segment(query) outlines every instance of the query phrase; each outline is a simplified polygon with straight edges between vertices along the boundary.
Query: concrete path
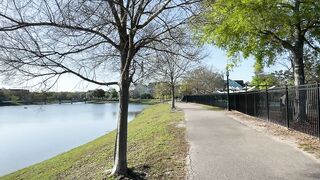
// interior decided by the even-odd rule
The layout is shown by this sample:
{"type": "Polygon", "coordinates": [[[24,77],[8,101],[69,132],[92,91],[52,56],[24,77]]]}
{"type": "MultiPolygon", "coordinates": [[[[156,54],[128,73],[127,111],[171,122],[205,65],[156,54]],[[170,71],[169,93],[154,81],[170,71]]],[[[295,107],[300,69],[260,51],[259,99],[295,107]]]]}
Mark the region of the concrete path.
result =
{"type": "Polygon", "coordinates": [[[291,146],[281,142],[277,141],[266,135],[248,127],[225,115],[225,111],[212,111],[203,109],[201,105],[181,103],[176,105],[183,110],[186,116],[187,138],[190,143],[188,179],[203,180],[223,180],[225,179],[236,180],[298,180],[315,179],[320,180],[320,163],[291,146]]]}

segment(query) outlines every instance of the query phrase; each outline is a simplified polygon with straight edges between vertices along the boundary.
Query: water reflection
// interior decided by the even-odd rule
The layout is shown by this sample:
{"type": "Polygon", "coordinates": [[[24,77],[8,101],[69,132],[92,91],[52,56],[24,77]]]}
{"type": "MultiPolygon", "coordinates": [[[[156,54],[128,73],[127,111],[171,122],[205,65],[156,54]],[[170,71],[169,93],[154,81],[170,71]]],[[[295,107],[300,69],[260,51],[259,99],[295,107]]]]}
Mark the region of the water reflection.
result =
{"type": "MultiPolygon", "coordinates": [[[[109,103],[107,104],[61,104],[36,106],[38,105],[22,106],[0,107],[0,176],[13,171],[41,161],[90,141],[102,135],[111,130],[115,129],[118,109],[118,103],[109,103]]],[[[137,104],[130,104],[128,118],[130,122],[145,106],[137,104]]]]}

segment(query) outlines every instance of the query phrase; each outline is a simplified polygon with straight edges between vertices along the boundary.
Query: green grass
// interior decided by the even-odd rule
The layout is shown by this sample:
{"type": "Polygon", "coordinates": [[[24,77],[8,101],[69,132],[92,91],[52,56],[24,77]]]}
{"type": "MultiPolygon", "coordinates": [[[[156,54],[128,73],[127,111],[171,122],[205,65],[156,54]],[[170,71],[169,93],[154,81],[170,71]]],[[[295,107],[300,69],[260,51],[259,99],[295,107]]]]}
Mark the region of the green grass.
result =
{"type": "MultiPolygon", "coordinates": [[[[168,104],[157,104],[147,108],[141,113],[134,120],[129,123],[128,138],[128,165],[130,169],[137,174],[144,174],[149,179],[183,179],[185,176],[185,159],[187,151],[187,144],[185,140],[185,129],[176,127],[179,122],[183,121],[184,117],[182,112],[172,112],[168,104]]],[[[48,179],[102,179],[107,176],[102,172],[112,167],[115,133],[114,131],[93,141],[35,165],[30,166],[21,170],[0,178],[1,180],[14,179],[39,179],[43,180],[48,179]]]]}
{"type": "Polygon", "coordinates": [[[159,103],[159,99],[130,99],[130,101],[128,102],[132,103],[145,104],[149,105],[153,105],[159,103]]]}

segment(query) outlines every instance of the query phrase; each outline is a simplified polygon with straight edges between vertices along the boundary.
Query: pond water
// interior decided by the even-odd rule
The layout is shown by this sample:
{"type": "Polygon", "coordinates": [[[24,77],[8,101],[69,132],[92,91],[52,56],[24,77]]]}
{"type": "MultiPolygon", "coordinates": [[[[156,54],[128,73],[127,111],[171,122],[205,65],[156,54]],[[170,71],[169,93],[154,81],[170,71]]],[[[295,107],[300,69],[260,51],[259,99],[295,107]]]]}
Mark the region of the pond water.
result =
{"type": "MultiPolygon", "coordinates": [[[[32,105],[26,106],[12,106],[0,107],[0,176],[42,161],[61,153],[88,142],[116,128],[118,107],[118,103],[92,104],[77,103],[75,104],[32,105]]],[[[133,119],[136,115],[147,106],[139,104],[129,104],[129,121],[133,119]]]]}

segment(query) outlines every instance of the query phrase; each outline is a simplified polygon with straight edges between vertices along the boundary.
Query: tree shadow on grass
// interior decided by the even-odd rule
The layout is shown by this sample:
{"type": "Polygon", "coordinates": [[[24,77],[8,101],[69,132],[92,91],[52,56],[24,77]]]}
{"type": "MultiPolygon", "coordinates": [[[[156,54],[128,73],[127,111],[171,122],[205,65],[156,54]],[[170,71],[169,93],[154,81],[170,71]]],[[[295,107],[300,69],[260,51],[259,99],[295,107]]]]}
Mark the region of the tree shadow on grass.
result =
{"type": "Polygon", "coordinates": [[[122,180],[146,180],[147,178],[147,173],[150,167],[151,166],[145,165],[141,165],[141,166],[130,168],[128,168],[128,172],[127,176],[121,176],[117,177],[117,179],[122,180]]]}
{"type": "Polygon", "coordinates": [[[136,171],[138,170],[132,169],[128,169],[128,178],[136,180],[145,180],[147,179],[146,175],[147,177],[147,173],[140,170],[136,171]]]}

